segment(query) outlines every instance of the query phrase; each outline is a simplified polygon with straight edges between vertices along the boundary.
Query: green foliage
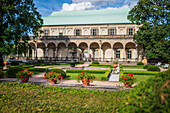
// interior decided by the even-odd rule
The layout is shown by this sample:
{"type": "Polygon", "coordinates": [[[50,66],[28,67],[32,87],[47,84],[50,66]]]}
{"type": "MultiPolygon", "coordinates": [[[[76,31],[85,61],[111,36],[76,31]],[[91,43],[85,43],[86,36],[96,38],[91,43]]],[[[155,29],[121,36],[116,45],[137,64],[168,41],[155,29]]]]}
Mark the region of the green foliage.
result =
{"type": "Polygon", "coordinates": [[[42,60],[38,60],[38,63],[44,63],[44,61],[42,60]]]}
{"type": "Polygon", "coordinates": [[[42,27],[43,21],[41,18],[40,14],[37,12],[37,8],[35,8],[35,3],[34,5],[33,0],[11,0],[1,0],[1,7],[0,32],[0,56],[1,58],[3,54],[8,54],[13,53],[15,54],[18,47],[19,53],[21,51],[25,52],[27,47],[26,45],[29,39],[29,33],[33,33],[35,37],[38,36],[38,32],[40,27],[42,27]],[[20,41],[22,38],[22,42],[20,41]]]}
{"type": "Polygon", "coordinates": [[[6,75],[1,69],[0,72],[0,79],[3,78],[7,77],[6,76],[6,75]]]}
{"type": "Polygon", "coordinates": [[[169,71],[159,73],[154,77],[147,80],[145,80],[141,82],[131,90],[130,90],[129,94],[125,96],[124,101],[122,102],[118,112],[125,113],[130,113],[128,112],[135,113],[148,112],[155,113],[153,112],[161,113],[165,112],[166,113],[170,112],[169,106],[170,98],[170,86],[169,82],[170,78],[170,70],[167,70],[169,71]]]}
{"type": "Polygon", "coordinates": [[[159,73],[157,72],[147,71],[143,71],[131,70],[123,70],[123,73],[126,74],[131,73],[135,75],[154,75],[159,73]]]}
{"type": "Polygon", "coordinates": [[[144,63],[140,62],[138,62],[137,65],[144,65],[144,63]]]}
{"type": "Polygon", "coordinates": [[[97,61],[93,61],[92,64],[101,64],[97,61]]]}
{"type": "Polygon", "coordinates": [[[16,72],[17,74],[20,70],[21,71],[25,69],[22,67],[14,66],[10,66],[6,73],[8,78],[16,78],[16,72]]]}
{"type": "Polygon", "coordinates": [[[21,80],[24,82],[28,81],[29,77],[33,78],[32,77],[32,76],[34,73],[35,72],[31,72],[25,69],[21,71],[20,70],[17,74],[16,72],[16,76],[18,81],[21,80]]]}
{"type": "Polygon", "coordinates": [[[122,64],[119,64],[119,81],[123,75],[123,68],[122,64]]]}
{"type": "Polygon", "coordinates": [[[57,73],[53,71],[50,71],[46,73],[45,74],[43,79],[46,80],[44,79],[51,80],[54,82],[58,81],[59,80],[63,79],[63,76],[62,78],[61,73],[57,73]]]}
{"type": "MultiPolygon", "coordinates": [[[[57,69],[56,67],[55,69],[50,69],[49,71],[53,71],[62,75],[61,76],[63,76],[64,79],[66,77],[66,74],[65,71],[62,70],[62,69],[57,69]]],[[[48,71],[47,71],[48,72],[48,71]]]]}
{"type": "Polygon", "coordinates": [[[86,82],[87,83],[93,82],[94,79],[97,79],[95,76],[90,73],[85,72],[81,72],[80,74],[80,71],[77,77],[76,77],[78,82],[80,82],[81,79],[83,81],[84,78],[86,82]]]}
{"type": "Polygon", "coordinates": [[[77,73],[81,72],[94,73],[99,73],[103,74],[108,70],[89,70],[75,69],[69,69],[71,70],[66,70],[66,73],[77,73]]]}
{"type": "Polygon", "coordinates": [[[47,68],[36,68],[32,67],[34,68],[30,68],[27,70],[35,72],[34,71],[44,72],[50,70],[47,68]]]}
{"type": "Polygon", "coordinates": [[[141,67],[143,65],[122,65],[122,67],[141,67]]]}
{"type": "Polygon", "coordinates": [[[84,64],[84,62],[83,61],[79,61],[78,64],[84,64]]]}
{"type": "Polygon", "coordinates": [[[111,65],[99,64],[90,64],[89,66],[95,67],[108,68],[113,68],[113,66],[111,65]]]}
{"type": "Polygon", "coordinates": [[[12,60],[11,65],[19,65],[19,62],[13,61],[12,60]]]}
{"type": "Polygon", "coordinates": [[[90,112],[95,113],[99,112],[102,113],[106,113],[117,112],[117,110],[120,105],[121,101],[123,101],[123,97],[129,92],[125,91],[102,91],[96,90],[78,89],[64,88],[54,87],[42,85],[27,84],[13,83],[0,83],[1,98],[0,105],[0,112],[7,112],[5,113],[14,112],[45,112],[50,112],[67,113],[65,112],[72,113],[86,113],[90,112]],[[6,101],[10,101],[11,102],[6,102],[6,101]]]}
{"type": "Polygon", "coordinates": [[[160,72],[160,68],[158,66],[150,65],[151,66],[147,67],[147,71],[156,71],[160,72]]]}
{"type": "Polygon", "coordinates": [[[147,69],[150,65],[151,64],[148,64],[144,66],[143,69],[147,69]]]}
{"type": "Polygon", "coordinates": [[[112,70],[112,68],[109,69],[109,70],[105,72],[105,73],[101,78],[101,80],[107,81],[108,78],[112,70]]]}
{"type": "Polygon", "coordinates": [[[167,0],[161,1],[163,0],[139,0],[139,1],[135,7],[129,12],[128,19],[133,22],[138,24],[142,24],[142,25],[134,36],[139,45],[142,45],[145,53],[147,57],[147,59],[154,58],[162,59],[166,59],[166,60],[170,59],[170,35],[170,28],[169,17],[169,1],[167,0]]]}

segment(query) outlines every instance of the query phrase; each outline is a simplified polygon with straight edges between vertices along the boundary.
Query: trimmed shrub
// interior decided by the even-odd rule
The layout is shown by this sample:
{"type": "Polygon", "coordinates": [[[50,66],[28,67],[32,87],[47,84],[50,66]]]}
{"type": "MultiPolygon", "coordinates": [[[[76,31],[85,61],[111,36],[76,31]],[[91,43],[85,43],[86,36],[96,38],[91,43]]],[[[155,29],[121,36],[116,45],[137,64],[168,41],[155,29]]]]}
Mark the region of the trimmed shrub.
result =
{"type": "Polygon", "coordinates": [[[144,65],[144,63],[140,62],[138,62],[137,65],[144,65]]]}
{"type": "Polygon", "coordinates": [[[108,68],[113,68],[113,66],[111,65],[97,64],[90,64],[89,66],[99,67],[108,68]]]}
{"type": "Polygon", "coordinates": [[[112,68],[109,69],[109,70],[105,72],[105,73],[101,78],[101,80],[106,81],[107,81],[108,78],[112,70],[112,68]]]}
{"type": "Polygon", "coordinates": [[[170,70],[164,72],[162,72],[158,74],[154,77],[139,83],[139,84],[129,91],[129,94],[125,96],[123,100],[124,100],[119,107],[117,112],[123,113],[127,112],[136,113],[143,113],[148,112],[153,113],[157,112],[158,113],[168,113],[169,111],[170,94],[170,90],[169,86],[170,86],[169,82],[170,76],[170,70]]]}
{"type": "Polygon", "coordinates": [[[25,69],[23,67],[15,66],[10,66],[6,73],[8,78],[16,78],[16,72],[17,74],[20,70],[21,71],[25,69]]]}
{"type": "Polygon", "coordinates": [[[84,64],[84,62],[83,61],[79,61],[78,64],[84,64]]]}
{"type": "Polygon", "coordinates": [[[44,61],[42,60],[38,60],[38,63],[44,63],[44,61]]]}
{"type": "Polygon", "coordinates": [[[101,64],[97,61],[93,61],[92,64],[101,64]]]}
{"type": "Polygon", "coordinates": [[[143,71],[129,70],[123,70],[123,73],[126,74],[131,73],[137,75],[154,75],[159,73],[157,72],[147,71],[143,71]]]}
{"type": "Polygon", "coordinates": [[[13,61],[12,60],[11,65],[19,65],[19,62],[13,61]]]}
{"type": "Polygon", "coordinates": [[[66,77],[66,73],[61,69],[56,69],[58,68],[54,69],[50,69],[49,71],[46,72],[53,71],[57,73],[61,73],[61,77],[62,75],[64,79],[66,77]]]}
{"type": "Polygon", "coordinates": [[[50,70],[47,68],[29,68],[28,70],[33,72],[36,71],[40,72],[44,72],[50,70]]]}
{"type": "Polygon", "coordinates": [[[150,65],[147,69],[147,71],[156,71],[160,72],[160,68],[158,66],[150,65]]]}
{"type": "Polygon", "coordinates": [[[143,69],[146,69],[150,66],[152,65],[148,64],[144,66],[143,65],[143,69]]]}
{"type": "Polygon", "coordinates": [[[94,73],[99,73],[103,74],[107,71],[109,70],[89,70],[75,69],[69,69],[71,70],[66,70],[66,73],[77,73],[81,72],[94,73]]]}

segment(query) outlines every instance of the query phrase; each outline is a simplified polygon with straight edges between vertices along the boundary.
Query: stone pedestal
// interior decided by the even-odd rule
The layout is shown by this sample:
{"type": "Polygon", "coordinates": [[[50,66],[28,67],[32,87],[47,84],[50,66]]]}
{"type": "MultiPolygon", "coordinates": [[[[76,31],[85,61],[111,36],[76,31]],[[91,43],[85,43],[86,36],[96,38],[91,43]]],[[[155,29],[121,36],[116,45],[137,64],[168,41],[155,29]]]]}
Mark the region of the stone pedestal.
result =
{"type": "Polygon", "coordinates": [[[142,63],[147,64],[147,60],[145,56],[144,59],[143,58],[142,63]]]}

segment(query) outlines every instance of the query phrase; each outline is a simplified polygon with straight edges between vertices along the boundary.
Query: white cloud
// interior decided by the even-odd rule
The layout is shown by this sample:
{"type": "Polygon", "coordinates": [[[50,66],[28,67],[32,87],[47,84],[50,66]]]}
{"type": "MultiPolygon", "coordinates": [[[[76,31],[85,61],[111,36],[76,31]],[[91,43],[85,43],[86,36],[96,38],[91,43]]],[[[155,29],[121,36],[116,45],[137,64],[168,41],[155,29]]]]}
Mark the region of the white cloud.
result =
{"type": "Polygon", "coordinates": [[[66,3],[63,4],[61,12],[62,11],[78,11],[83,10],[92,9],[95,7],[90,3],[92,2],[82,2],[80,3],[74,3],[70,4],[66,3]]]}

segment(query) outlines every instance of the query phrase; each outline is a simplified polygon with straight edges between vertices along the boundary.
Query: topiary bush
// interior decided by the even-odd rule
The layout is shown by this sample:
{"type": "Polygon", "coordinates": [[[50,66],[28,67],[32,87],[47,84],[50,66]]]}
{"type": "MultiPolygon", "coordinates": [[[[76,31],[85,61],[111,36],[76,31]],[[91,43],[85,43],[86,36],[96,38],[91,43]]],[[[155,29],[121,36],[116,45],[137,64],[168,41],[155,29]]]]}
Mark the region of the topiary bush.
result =
{"type": "Polygon", "coordinates": [[[139,83],[139,84],[129,91],[129,94],[126,95],[123,100],[124,100],[118,110],[118,112],[123,113],[129,112],[134,113],[143,113],[147,112],[154,113],[166,113],[170,112],[169,106],[170,98],[170,87],[170,70],[167,71],[163,72],[162,72],[158,74],[154,77],[139,83]]]}
{"type": "Polygon", "coordinates": [[[13,61],[12,60],[11,65],[15,65],[13,66],[18,65],[19,65],[19,62],[13,61]]]}
{"type": "Polygon", "coordinates": [[[42,60],[38,60],[38,63],[44,63],[44,61],[42,60]]]}
{"type": "Polygon", "coordinates": [[[20,70],[21,71],[25,69],[22,67],[14,66],[10,66],[6,73],[7,77],[10,78],[16,78],[16,72],[17,74],[20,70]]]}
{"type": "Polygon", "coordinates": [[[78,64],[84,64],[84,62],[83,61],[79,61],[78,64]]]}
{"type": "Polygon", "coordinates": [[[112,71],[112,68],[109,69],[109,70],[105,72],[105,73],[101,78],[101,80],[106,81],[107,81],[107,80],[109,76],[112,71]]]}
{"type": "Polygon", "coordinates": [[[97,61],[93,61],[92,64],[101,64],[97,61]]]}
{"type": "Polygon", "coordinates": [[[156,71],[160,72],[160,68],[158,66],[150,65],[147,69],[147,71],[156,71]]]}
{"type": "Polygon", "coordinates": [[[137,65],[144,65],[144,63],[140,62],[138,62],[137,65]]]}
{"type": "Polygon", "coordinates": [[[144,66],[143,65],[143,69],[146,69],[150,66],[152,65],[148,64],[144,66]]]}
{"type": "Polygon", "coordinates": [[[53,71],[57,73],[61,73],[61,77],[62,75],[64,79],[66,77],[66,73],[61,69],[51,69],[48,71],[46,72],[53,71]]]}

